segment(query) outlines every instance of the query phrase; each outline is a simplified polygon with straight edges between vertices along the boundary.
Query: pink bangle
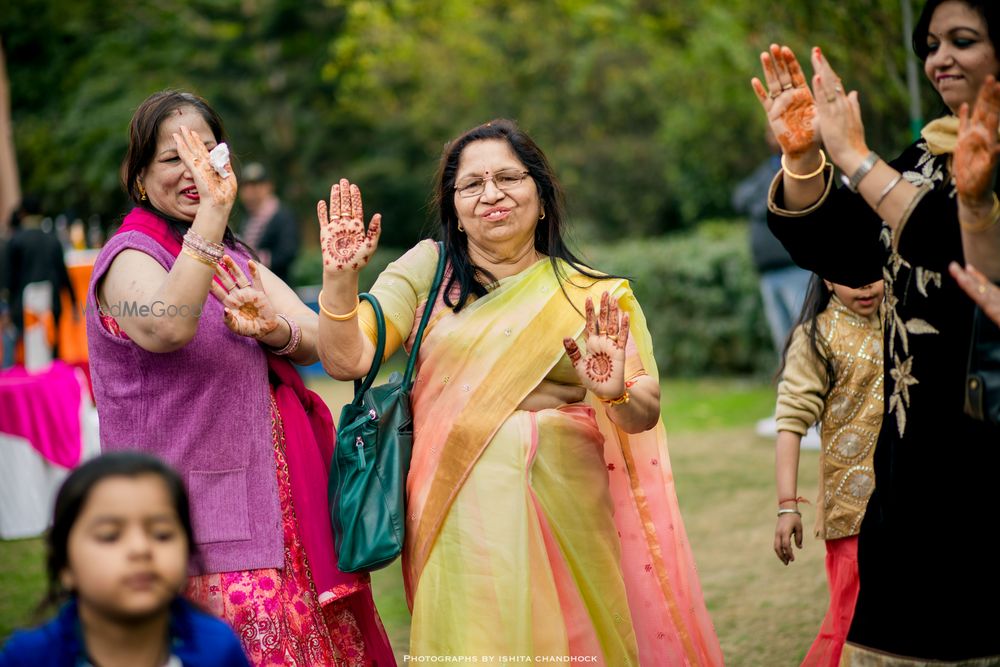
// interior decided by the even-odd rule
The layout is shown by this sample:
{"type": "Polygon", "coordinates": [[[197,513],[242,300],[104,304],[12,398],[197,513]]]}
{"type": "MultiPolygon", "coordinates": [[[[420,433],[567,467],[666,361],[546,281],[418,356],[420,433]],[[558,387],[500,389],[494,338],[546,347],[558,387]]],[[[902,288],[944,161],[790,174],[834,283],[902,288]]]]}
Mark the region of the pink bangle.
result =
{"type": "Polygon", "coordinates": [[[189,227],[183,238],[183,246],[208,259],[217,262],[221,259],[224,253],[224,246],[218,243],[210,242],[189,227]]]}
{"type": "Polygon", "coordinates": [[[279,350],[272,350],[273,354],[280,356],[284,356],[292,354],[298,347],[301,342],[301,329],[294,320],[290,319],[280,314],[276,316],[285,321],[288,325],[290,329],[290,338],[287,344],[279,350]]]}

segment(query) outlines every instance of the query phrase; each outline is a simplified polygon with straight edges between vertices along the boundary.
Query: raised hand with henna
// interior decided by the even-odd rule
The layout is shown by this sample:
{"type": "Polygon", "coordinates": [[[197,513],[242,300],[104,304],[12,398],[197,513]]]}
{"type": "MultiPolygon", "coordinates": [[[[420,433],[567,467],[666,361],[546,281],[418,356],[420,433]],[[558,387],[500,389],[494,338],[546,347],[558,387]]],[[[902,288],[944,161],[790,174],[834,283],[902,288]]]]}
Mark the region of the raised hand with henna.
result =
{"type": "Polygon", "coordinates": [[[345,272],[359,272],[367,263],[376,249],[381,229],[381,215],[377,213],[373,215],[366,232],[364,225],[364,214],[360,189],[346,179],[340,179],[339,183],[333,184],[331,188],[329,207],[325,201],[319,201],[317,205],[317,216],[320,228],[320,237],[324,268],[324,274],[331,276],[345,272]]]}
{"type": "Polygon", "coordinates": [[[251,260],[248,264],[251,276],[249,280],[229,255],[225,255],[220,263],[216,265],[216,278],[211,285],[212,294],[224,305],[224,322],[229,329],[239,335],[253,338],[273,347],[281,347],[286,341],[270,341],[271,334],[278,335],[281,322],[264,289],[256,263],[251,260]]]}
{"type": "Polygon", "coordinates": [[[991,75],[985,81],[979,91],[974,107],[971,112],[967,103],[963,103],[959,110],[959,125],[957,143],[953,158],[953,168],[958,195],[961,203],[975,207],[986,206],[992,208],[992,198],[997,160],[1000,150],[998,139],[998,126],[1000,122],[1000,83],[991,75]]]}
{"type": "Polygon", "coordinates": [[[237,181],[230,162],[226,164],[227,177],[223,178],[210,163],[209,152],[201,138],[190,129],[182,125],[179,133],[173,134],[178,155],[191,174],[198,192],[200,203],[199,209],[205,205],[222,210],[227,217],[235,201],[237,190],[237,181]]]}
{"type": "Polygon", "coordinates": [[[793,52],[789,47],[772,44],[769,50],[761,53],[760,58],[767,86],[758,78],[754,77],[750,83],[766,114],[772,130],[784,153],[790,158],[797,158],[819,149],[820,141],[816,116],[816,103],[806,81],[805,76],[793,52]]]}
{"type": "Polygon", "coordinates": [[[566,351],[576,371],[582,386],[602,400],[613,400],[623,396],[625,389],[625,350],[629,332],[629,314],[619,312],[618,303],[605,292],[601,296],[600,309],[595,313],[593,300],[588,297],[585,308],[586,319],[585,334],[586,354],[582,353],[575,340],[566,337],[563,342],[566,351]]]}

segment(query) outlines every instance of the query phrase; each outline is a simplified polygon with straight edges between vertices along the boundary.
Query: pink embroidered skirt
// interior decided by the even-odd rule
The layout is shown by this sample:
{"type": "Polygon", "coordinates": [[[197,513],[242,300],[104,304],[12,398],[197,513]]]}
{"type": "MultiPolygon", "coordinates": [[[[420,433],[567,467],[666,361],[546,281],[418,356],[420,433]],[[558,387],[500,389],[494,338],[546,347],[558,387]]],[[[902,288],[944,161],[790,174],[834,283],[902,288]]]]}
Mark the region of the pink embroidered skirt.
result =
{"type": "Polygon", "coordinates": [[[284,435],[280,416],[272,395],[271,408],[272,430],[285,545],[285,560],[283,569],[262,569],[201,575],[190,579],[186,593],[189,598],[225,620],[234,628],[253,666],[278,665],[305,667],[320,665],[339,665],[367,667],[372,663],[365,655],[364,639],[347,597],[339,598],[321,605],[311,577],[305,551],[298,533],[284,448],[284,435]]]}

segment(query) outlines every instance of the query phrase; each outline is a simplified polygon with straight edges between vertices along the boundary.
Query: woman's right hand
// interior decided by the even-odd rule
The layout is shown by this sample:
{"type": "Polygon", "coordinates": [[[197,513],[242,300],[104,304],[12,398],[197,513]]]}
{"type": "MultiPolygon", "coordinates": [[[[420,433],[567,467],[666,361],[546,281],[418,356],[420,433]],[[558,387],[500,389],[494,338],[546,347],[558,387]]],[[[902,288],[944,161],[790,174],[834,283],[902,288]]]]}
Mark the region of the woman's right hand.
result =
{"type": "Polygon", "coordinates": [[[340,179],[339,183],[332,184],[331,189],[329,206],[322,200],[317,203],[317,215],[320,228],[320,236],[324,267],[324,274],[331,277],[348,272],[356,274],[368,263],[377,246],[381,228],[381,215],[376,212],[371,219],[367,232],[364,227],[364,215],[360,189],[346,179],[340,179]]]}
{"type": "Polygon", "coordinates": [[[235,201],[237,190],[237,181],[230,162],[226,164],[227,175],[224,179],[210,163],[209,152],[201,138],[186,126],[180,126],[180,132],[173,135],[176,145],[178,155],[191,174],[198,192],[200,203],[199,209],[206,204],[221,211],[226,220],[235,201]]]}
{"type": "Polygon", "coordinates": [[[791,159],[817,154],[820,144],[815,101],[799,63],[789,47],[772,44],[769,51],[761,53],[760,58],[763,68],[767,87],[756,77],[750,82],[767,116],[770,126],[784,153],[791,159]]]}
{"type": "Polygon", "coordinates": [[[779,560],[786,565],[795,560],[792,545],[792,537],[798,549],[802,549],[803,531],[801,517],[794,513],[786,513],[778,517],[774,539],[774,550],[779,560]]]}

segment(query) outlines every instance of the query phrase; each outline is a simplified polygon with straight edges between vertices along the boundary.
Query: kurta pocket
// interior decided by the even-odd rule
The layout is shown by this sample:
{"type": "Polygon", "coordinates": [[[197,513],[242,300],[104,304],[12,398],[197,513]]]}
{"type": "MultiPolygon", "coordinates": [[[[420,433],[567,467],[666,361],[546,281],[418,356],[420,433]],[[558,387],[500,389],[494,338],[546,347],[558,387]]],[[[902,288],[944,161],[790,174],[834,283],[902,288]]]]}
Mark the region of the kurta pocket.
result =
{"type": "Polygon", "coordinates": [[[191,500],[191,514],[196,543],[203,544],[217,542],[249,540],[251,536],[247,498],[246,467],[228,470],[208,471],[192,471],[189,476],[188,484],[191,500]]]}

